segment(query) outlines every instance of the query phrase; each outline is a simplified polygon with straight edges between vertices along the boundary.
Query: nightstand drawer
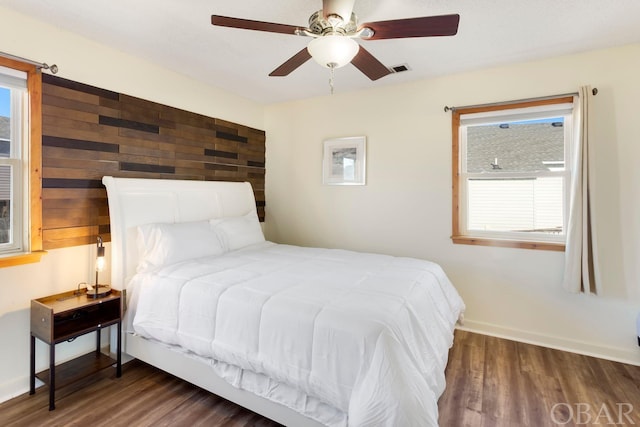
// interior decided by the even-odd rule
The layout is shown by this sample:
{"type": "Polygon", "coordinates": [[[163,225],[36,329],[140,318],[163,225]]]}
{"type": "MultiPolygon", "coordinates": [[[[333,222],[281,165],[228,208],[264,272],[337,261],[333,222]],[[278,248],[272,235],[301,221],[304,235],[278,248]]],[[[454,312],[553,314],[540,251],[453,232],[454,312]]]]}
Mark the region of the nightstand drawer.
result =
{"type": "Polygon", "coordinates": [[[71,336],[76,336],[85,331],[89,332],[98,328],[106,326],[117,322],[120,318],[120,300],[113,300],[102,303],[83,307],[83,308],[55,314],[53,318],[53,341],[58,342],[66,339],[71,336]]]}

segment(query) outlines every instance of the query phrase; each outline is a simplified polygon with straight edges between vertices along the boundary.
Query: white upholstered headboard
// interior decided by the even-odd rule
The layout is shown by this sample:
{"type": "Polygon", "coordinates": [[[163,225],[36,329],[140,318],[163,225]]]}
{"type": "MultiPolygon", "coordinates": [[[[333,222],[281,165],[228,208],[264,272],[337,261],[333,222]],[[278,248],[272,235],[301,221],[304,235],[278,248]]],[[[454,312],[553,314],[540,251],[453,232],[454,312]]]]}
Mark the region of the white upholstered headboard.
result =
{"type": "Polygon", "coordinates": [[[134,275],[138,261],[138,253],[136,239],[138,225],[153,223],[168,223],[185,222],[244,215],[256,210],[254,194],[249,182],[238,182],[177,180],[122,178],[105,176],[102,181],[107,190],[110,220],[111,238],[111,286],[115,289],[124,289],[129,279],[134,275]]]}

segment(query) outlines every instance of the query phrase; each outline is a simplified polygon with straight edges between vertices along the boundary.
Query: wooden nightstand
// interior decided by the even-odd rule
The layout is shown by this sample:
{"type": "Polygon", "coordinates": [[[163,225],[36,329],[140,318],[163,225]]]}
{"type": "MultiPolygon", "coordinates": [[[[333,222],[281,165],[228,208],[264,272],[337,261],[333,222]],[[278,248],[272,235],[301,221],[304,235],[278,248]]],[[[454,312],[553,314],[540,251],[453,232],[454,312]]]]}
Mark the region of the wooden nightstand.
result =
{"type": "Polygon", "coordinates": [[[61,386],[77,380],[97,371],[116,364],[116,376],[121,377],[121,333],[122,303],[120,291],[112,290],[110,295],[100,298],[87,298],[83,288],[80,292],[72,291],[31,300],[30,375],[30,394],[35,394],[35,376],[49,384],[49,410],[55,409],[55,393],[56,383],[61,386]],[[72,340],[76,337],[96,331],[96,351],[77,358],[55,367],[55,344],[72,340]],[[100,329],[117,324],[117,346],[115,360],[100,351],[100,329]],[[35,337],[49,345],[49,369],[36,374],[35,369],[35,337]]]}

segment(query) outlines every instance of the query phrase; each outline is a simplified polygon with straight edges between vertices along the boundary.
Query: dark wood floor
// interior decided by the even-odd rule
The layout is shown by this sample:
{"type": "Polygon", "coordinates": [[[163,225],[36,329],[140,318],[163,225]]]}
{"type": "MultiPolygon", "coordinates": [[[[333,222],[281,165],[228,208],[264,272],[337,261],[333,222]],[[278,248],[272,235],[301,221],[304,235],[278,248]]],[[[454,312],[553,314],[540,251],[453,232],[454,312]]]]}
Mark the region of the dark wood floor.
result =
{"type": "Polygon", "coordinates": [[[640,425],[640,367],[560,351],[462,331],[456,331],[455,343],[450,353],[446,372],[447,388],[439,400],[440,422],[441,427],[513,426],[518,427],[636,425],[640,425]]]}
{"type": "MultiPolygon", "coordinates": [[[[497,426],[512,427],[640,425],[640,367],[632,366],[456,330],[455,344],[450,353],[447,371],[447,388],[439,402],[441,427],[484,427],[497,426]]],[[[0,426],[233,426],[233,427],[278,425],[238,406],[138,361],[124,365],[122,378],[116,379],[111,370],[57,390],[56,411],[48,411],[48,391],[46,387],[39,388],[34,396],[22,395],[0,405],[0,426]]]]}

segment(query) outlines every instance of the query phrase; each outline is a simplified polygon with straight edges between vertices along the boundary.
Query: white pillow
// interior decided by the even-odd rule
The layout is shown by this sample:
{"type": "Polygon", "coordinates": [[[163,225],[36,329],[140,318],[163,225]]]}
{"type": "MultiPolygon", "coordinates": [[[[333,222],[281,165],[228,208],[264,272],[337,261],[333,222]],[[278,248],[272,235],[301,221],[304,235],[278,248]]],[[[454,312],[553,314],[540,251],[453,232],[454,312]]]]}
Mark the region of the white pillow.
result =
{"type": "Polygon", "coordinates": [[[213,230],[208,220],[195,222],[146,224],[138,227],[138,235],[137,239],[139,256],[137,272],[144,272],[158,267],[175,263],[189,259],[223,254],[225,250],[218,236],[213,230]]]}
{"type": "Polygon", "coordinates": [[[265,241],[256,211],[253,211],[244,216],[222,218],[209,220],[213,229],[219,236],[227,251],[239,249],[247,246],[265,241]]]}

